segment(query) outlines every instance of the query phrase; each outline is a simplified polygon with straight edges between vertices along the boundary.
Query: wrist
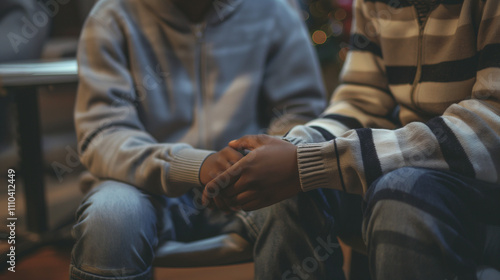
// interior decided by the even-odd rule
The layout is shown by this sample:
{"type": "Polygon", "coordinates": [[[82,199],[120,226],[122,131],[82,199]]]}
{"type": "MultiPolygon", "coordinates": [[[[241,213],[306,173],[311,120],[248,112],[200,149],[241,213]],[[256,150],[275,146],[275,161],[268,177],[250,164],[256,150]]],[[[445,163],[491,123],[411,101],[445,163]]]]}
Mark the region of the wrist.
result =
{"type": "Polygon", "coordinates": [[[204,187],[207,183],[211,181],[210,170],[209,166],[213,165],[212,164],[213,159],[215,155],[215,153],[211,153],[204,159],[200,167],[198,177],[200,184],[200,185],[204,187]]]}
{"type": "Polygon", "coordinates": [[[207,157],[216,152],[212,151],[193,149],[185,149],[176,154],[176,155],[171,163],[171,167],[169,173],[169,180],[173,183],[179,183],[191,185],[193,187],[202,186],[200,182],[200,170],[207,157]]]}
{"type": "Polygon", "coordinates": [[[336,177],[335,175],[336,165],[332,159],[336,159],[336,153],[332,142],[325,142],[321,143],[299,145],[297,149],[297,164],[301,190],[304,192],[319,188],[331,188],[332,184],[332,180],[336,177]]]}

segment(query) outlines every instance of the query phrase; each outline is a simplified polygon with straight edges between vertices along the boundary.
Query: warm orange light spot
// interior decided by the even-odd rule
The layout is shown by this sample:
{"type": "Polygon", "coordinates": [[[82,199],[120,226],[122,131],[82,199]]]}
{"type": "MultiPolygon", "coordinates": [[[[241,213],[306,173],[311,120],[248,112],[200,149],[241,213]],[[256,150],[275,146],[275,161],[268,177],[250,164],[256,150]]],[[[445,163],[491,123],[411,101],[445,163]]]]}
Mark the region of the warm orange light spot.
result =
{"type": "Polygon", "coordinates": [[[339,21],[341,21],[345,19],[347,15],[346,11],[344,9],[338,8],[340,9],[336,9],[334,14],[334,18],[339,21]]]}
{"type": "Polygon", "coordinates": [[[327,38],[327,36],[325,32],[321,30],[316,30],[312,35],[312,39],[315,44],[322,44],[326,42],[327,38]]]}
{"type": "Polygon", "coordinates": [[[341,49],[338,54],[340,59],[342,62],[345,61],[349,49],[346,47],[345,47],[341,49]]]}

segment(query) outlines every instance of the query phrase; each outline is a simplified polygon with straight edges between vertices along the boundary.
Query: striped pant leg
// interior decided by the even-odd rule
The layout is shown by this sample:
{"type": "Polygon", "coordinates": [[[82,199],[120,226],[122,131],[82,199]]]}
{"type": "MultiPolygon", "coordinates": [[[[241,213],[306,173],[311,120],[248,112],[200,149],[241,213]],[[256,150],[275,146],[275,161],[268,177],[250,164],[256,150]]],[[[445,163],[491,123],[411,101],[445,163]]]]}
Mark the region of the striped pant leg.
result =
{"type": "Polygon", "coordinates": [[[363,238],[367,244],[370,261],[370,271],[374,279],[440,279],[476,279],[476,267],[485,261],[483,255],[487,225],[500,224],[500,186],[464,177],[454,173],[418,168],[402,168],[380,177],[370,188],[365,197],[365,205],[363,224],[363,238]]]}

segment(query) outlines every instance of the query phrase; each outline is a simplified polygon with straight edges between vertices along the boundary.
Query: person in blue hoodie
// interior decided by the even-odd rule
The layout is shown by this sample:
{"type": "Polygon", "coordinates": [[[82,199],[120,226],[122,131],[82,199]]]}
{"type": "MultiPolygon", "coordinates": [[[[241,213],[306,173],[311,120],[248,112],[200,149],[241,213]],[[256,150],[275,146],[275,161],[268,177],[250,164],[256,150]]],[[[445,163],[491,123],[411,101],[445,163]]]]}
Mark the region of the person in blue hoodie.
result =
{"type": "MultiPolygon", "coordinates": [[[[222,211],[210,210],[201,203],[201,195],[205,184],[243,157],[241,153],[225,146],[229,141],[245,135],[265,132],[271,135],[281,135],[297,124],[302,124],[316,117],[325,108],[325,95],[317,60],[300,15],[286,0],[191,0],[103,0],[96,4],[85,24],[78,49],[79,76],[80,80],[75,111],[75,122],[81,161],[92,175],[94,183],[77,212],[77,220],[73,232],[76,239],[71,262],[71,279],[150,279],[152,275],[152,264],[156,257],[159,246],[165,242],[189,243],[223,234],[236,233],[251,242],[258,238],[259,230],[245,225],[252,225],[251,217],[242,212],[225,215],[222,211]]],[[[266,279],[265,270],[257,267],[256,278],[266,279]]],[[[260,262],[265,263],[266,253],[259,253],[260,262]]]]}

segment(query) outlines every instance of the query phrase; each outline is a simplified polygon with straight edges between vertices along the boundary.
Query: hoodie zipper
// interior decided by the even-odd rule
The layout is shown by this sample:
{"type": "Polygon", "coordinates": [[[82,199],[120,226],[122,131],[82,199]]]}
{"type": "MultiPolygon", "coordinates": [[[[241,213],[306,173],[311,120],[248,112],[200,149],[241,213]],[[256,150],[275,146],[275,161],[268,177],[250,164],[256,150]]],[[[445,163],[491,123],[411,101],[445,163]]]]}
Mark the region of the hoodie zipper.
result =
{"type": "MultiPolygon", "coordinates": [[[[421,24],[419,23],[418,47],[417,62],[417,69],[414,81],[413,82],[411,93],[411,102],[413,107],[417,110],[418,110],[417,103],[415,99],[416,91],[416,89],[420,81],[422,74],[422,67],[423,45],[423,35],[426,24],[428,19],[428,14],[426,18],[421,24]]],[[[418,14],[417,12],[417,16],[418,18],[418,14]]],[[[416,12],[416,7],[415,10],[416,12]]]]}
{"type": "Polygon", "coordinates": [[[416,15],[419,26],[418,45],[417,64],[417,69],[414,81],[413,82],[410,99],[413,107],[418,111],[422,111],[418,108],[417,104],[415,94],[416,96],[416,89],[421,79],[422,75],[422,71],[423,49],[423,37],[426,25],[430,16],[430,15],[439,3],[438,1],[434,6],[430,8],[424,20],[420,23],[419,17],[419,13],[416,7],[413,7],[416,15]]]}
{"type": "Polygon", "coordinates": [[[198,110],[197,117],[198,115],[198,126],[199,136],[198,141],[201,148],[209,148],[208,142],[207,129],[207,112],[204,110],[207,108],[205,100],[206,91],[205,62],[205,57],[203,49],[203,40],[206,27],[206,23],[202,23],[194,25],[194,34],[196,38],[196,50],[198,59],[197,63],[198,69],[199,98],[198,101],[199,102],[197,110],[198,110]]]}

